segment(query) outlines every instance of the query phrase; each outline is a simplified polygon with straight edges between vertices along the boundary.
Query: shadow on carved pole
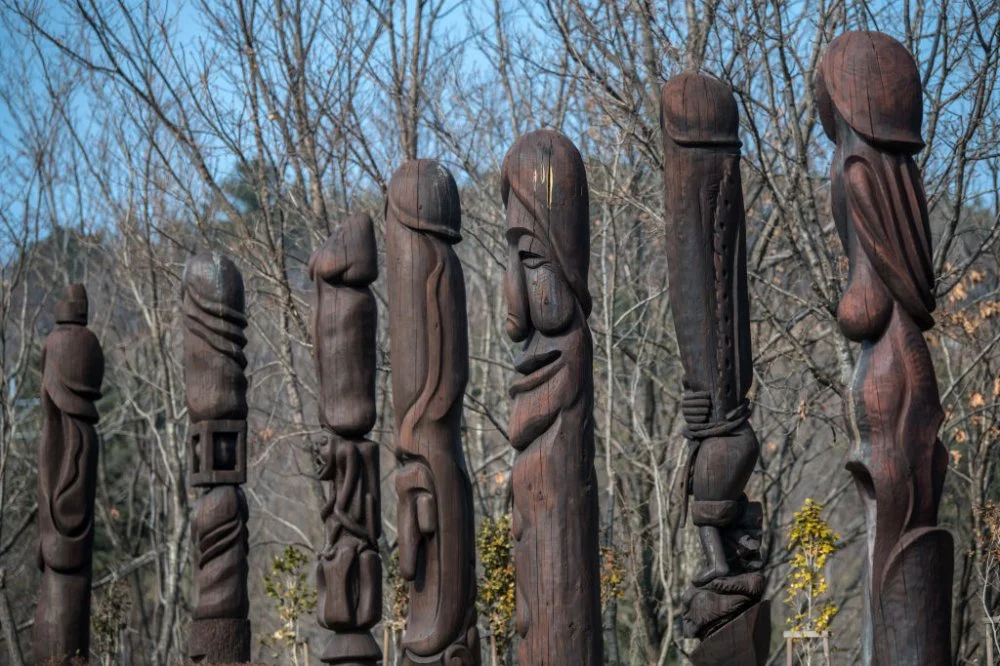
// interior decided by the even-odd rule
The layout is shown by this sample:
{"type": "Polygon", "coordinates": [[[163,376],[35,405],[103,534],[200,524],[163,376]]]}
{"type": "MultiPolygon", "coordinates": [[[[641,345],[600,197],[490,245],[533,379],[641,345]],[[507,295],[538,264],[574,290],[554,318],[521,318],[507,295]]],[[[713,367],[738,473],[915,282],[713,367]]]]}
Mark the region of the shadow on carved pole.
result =
{"type": "Polygon", "coordinates": [[[99,399],[104,370],[104,356],[97,338],[88,328],[88,298],[83,284],[67,286],[63,299],[55,307],[55,327],[45,340],[41,358],[42,391],[41,400],[43,427],[39,451],[39,488],[38,497],[39,539],[38,562],[42,575],[34,623],[33,658],[37,664],[67,662],[71,656],[89,657],[94,500],[97,480],[98,440],[94,427],[100,418],[94,403],[99,399]]]}
{"type": "Polygon", "coordinates": [[[464,274],[453,245],[460,241],[461,211],[455,180],[439,163],[429,160],[412,160],[401,165],[389,183],[386,206],[387,268],[396,456],[401,464],[396,475],[400,575],[410,583],[409,614],[403,639],[404,663],[456,666],[478,666],[481,657],[476,619],[475,551],[472,497],[460,436],[463,399],[468,376],[468,338],[464,274]]]}
{"type": "Polygon", "coordinates": [[[320,625],[334,632],[320,658],[323,663],[374,666],[383,656],[370,631],[382,617],[382,580],[378,541],[381,531],[379,446],[365,437],[376,422],[375,382],[377,312],[375,298],[369,286],[378,277],[377,253],[372,220],[364,213],[349,217],[313,255],[309,263],[309,274],[315,285],[312,325],[314,356],[320,388],[320,420],[327,436],[317,449],[320,479],[330,482],[330,496],[321,513],[326,527],[326,540],[317,566],[318,616],[320,625]]]}
{"type": "Polygon", "coordinates": [[[241,485],[246,481],[247,389],[244,329],[246,325],[244,287],[240,272],[228,257],[205,251],[188,260],[182,280],[182,306],[184,325],[184,360],[188,414],[189,485],[207,489],[194,506],[191,525],[194,563],[195,598],[187,652],[192,661],[208,663],[248,662],[250,655],[250,628],[247,591],[248,507],[241,485]]]}
{"type": "Polygon", "coordinates": [[[856,443],[847,466],[855,480],[865,508],[868,536],[866,607],[862,640],[866,664],[950,665],[951,661],[950,631],[954,541],[948,531],[937,526],[937,514],[949,455],[936,437],[943,418],[933,366],[922,332],[933,326],[934,282],[928,212],[919,172],[912,156],[921,149],[922,89],[915,61],[900,43],[879,32],[850,32],[832,41],[822,62],[817,83],[817,99],[825,133],[837,144],[831,167],[831,194],[833,215],[850,263],[848,282],[836,316],[844,336],[862,344],[855,373],[849,422],[856,443]]]}
{"type": "Polygon", "coordinates": [[[525,343],[514,363],[519,376],[511,385],[510,442],[517,452],[513,466],[513,521],[516,588],[516,631],[520,637],[517,662],[526,666],[551,666],[562,664],[597,666],[603,662],[600,596],[598,491],[594,463],[592,338],[587,322],[591,307],[588,279],[590,243],[589,196],[585,168],[579,152],[569,139],[554,130],[539,130],[520,137],[508,151],[502,166],[502,194],[507,213],[508,266],[504,284],[508,311],[506,330],[512,341],[525,343]]]}
{"type": "Polygon", "coordinates": [[[744,490],[759,456],[759,443],[747,420],[751,410],[746,396],[753,382],[746,265],[745,226],[740,167],[737,105],[728,86],[703,74],[683,73],[669,80],[662,89],[661,124],[663,128],[666,235],[672,311],[684,373],[683,411],[690,450],[686,481],[692,522],[697,526],[707,566],[695,576],[684,597],[684,635],[702,640],[690,657],[697,666],[759,666],[767,661],[770,630],[770,601],[762,600],[765,584],[761,546],[761,503],[748,501],[744,490]]]}

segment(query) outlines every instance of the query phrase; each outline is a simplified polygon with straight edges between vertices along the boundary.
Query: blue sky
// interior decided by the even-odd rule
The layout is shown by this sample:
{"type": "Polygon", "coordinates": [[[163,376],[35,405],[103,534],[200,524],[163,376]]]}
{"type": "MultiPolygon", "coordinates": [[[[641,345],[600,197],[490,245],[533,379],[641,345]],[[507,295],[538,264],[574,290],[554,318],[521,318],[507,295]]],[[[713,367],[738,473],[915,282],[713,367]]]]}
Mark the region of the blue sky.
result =
{"type": "MultiPolygon", "coordinates": [[[[39,61],[32,56],[23,35],[11,34],[12,19],[8,16],[0,22],[0,57],[4,63],[15,63],[23,59],[27,70],[26,94],[14,97],[10,102],[17,106],[33,95],[41,96],[44,92],[39,61]]],[[[488,24],[491,19],[492,5],[491,0],[450,0],[438,32],[440,38],[455,41],[468,37],[472,29],[471,23],[488,24]]],[[[206,32],[195,2],[167,2],[159,6],[161,11],[175,17],[177,30],[174,43],[187,53],[193,53],[206,32]]],[[[30,166],[31,158],[20,153],[19,127],[6,100],[0,100],[0,164],[4,170],[30,166]]],[[[466,50],[461,66],[471,74],[477,71],[487,75],[494,65],[486,56],[473,47],[466,50]]],[[[10,191],[11,178],[6,178],[7,183],[0,181],[0,205],[5,209],[0,215],[16,217],[21,193],[10,191]]],[[[75,121],[85,129],[90,119],[90,110],[86,94],[78,96],[71,113],[75,121]]],[[[61,5],[45,4],[49,19],[61,28],[72,28],[71,20],[61,5]]],[[[515,4],[513,24],[531,31],[530,19],[520,2],[515,4]]],[[[224,158],[215,166],[220,177],[233,170],[224,158]]],[[[804,10],[810,4],[802,1],[786,9],[794,15],[804,10]]],[[[870,27],[884,29],[891,33],[901,32],[901,27],[895,30],[874,20],[870,27]]],[[[876,1],[873,6],[879,11],[888,6],[876,1]]],[[[961,112],[960,104],[951,110],[954,115],[961,112]]],[[[512,3],[505,3],[505,9],[511,9],[512,3]]],[[[983,190],[988,190],[989,183],[984,183],[983,190]]],[[[0,228],[0,243],[4,232],[0,228]]],[[[952,120],[961,121],[956,115],[952,120]]]]}

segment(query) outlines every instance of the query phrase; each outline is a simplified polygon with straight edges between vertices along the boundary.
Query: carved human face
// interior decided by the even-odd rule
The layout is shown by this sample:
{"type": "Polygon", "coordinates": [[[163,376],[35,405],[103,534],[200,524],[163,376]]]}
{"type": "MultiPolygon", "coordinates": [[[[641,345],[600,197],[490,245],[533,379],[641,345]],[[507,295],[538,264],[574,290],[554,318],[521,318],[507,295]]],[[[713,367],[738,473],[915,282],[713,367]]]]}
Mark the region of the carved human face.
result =
{"type": "Polygon", "coordinates": [[[505,282],[505,288],[508,311],[506,330],[511,339],[517,342],[524,341],[534,329],[546,336],[556,335],[566,329],[572,321],[576,303],[576,299],[550,248],[530,230],[519,226],[513,226],[508,232],[509,259],[505,282]]]}
{"type": "Polygon", "coordinates": [[[531,231],[513,226],[508,230],[509,262],[505,282],[508,306],[507,332],[514,341],[527,341],[513,363],[520,376],[510,386],[512,405],[510,427],[510,443],[516,450],[523,450],[550,429],[560,413],[580,398],[584,358],[588,353],[588,334],[578,302],[549,246],[531,231]]]}

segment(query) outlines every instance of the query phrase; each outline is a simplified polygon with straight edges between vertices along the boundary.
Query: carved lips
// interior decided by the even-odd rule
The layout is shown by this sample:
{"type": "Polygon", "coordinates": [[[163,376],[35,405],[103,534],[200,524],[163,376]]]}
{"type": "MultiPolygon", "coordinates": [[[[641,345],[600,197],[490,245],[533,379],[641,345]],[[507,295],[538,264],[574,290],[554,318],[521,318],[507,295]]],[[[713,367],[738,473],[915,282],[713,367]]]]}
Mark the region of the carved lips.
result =
{"type": "Polygon", "coordinates": [[[514,557],[516,585],[515,628],[519,636],[518,661],[523,664],[600,664],[603,658],[599,594],[597,482],[594,470],[592,344],[586,319],[592,305],[587,283],[589,252],[589,201],[585,167],[578,150],[568,138],[552,130],[541,130],[521,136],[506,154],[502,170],[502,196],[507,212],[508,263],[504,286],[508,312],[505,331],[514,342],[525,342],[514,363],[518,375],[511,384],[510,443],[517,452],[512,468],[514,557]]]}
{"type": "Polygon", "coordinates": [[[578,354],[566,353],[579,348],[586,333],[581,327],[573,327],[562,335],[554,337],[545,336],[536,331],[532,333],[526,345],[515,361],[515,368],[522,376],[514,380],[509,389],[512,404],[510,422],[510,443],[517,451],[522,451],[549,429],[563,410],[568,408],[579,399],[579,390],[576,385],[580,370],[576,366],[579,360],[578,354]]]}

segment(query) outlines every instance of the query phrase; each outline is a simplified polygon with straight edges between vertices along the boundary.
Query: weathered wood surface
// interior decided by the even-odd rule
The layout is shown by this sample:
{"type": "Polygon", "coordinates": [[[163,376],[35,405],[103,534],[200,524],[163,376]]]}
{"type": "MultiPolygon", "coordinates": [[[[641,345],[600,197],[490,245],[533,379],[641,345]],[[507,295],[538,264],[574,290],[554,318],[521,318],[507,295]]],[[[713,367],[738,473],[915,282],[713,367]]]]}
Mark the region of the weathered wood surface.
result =
{"type": "Polygon", "coordinates": [[[382,568],[378,547],[381,525],[379,448],[365,437],[377,421],[375,400],[377,308],[370,286],[378,274],[376,245],[371,218],[365,214],[354,214],[312,255],[308,270],[315,285],[312,320],[313,350],[320,390],[319,414],[326,436],[317,449],[320,479],[329,482],[329,498],[321,511],[327,534],[316,572],[318,592],[317,614],[320,625],[334,632],[320,658],[323,663],[374,666],[383,656],[370,632],[382,616],[382,568]]]}
{"type": "Polygon", "coordinates": [[[587,320],[592,306],[587,282],[590,246],[589,194],[585,169],[580,153],[568,138],[549,129],[523,135],[508,151],[502,166],[502,194],[507,213],[508,265],[504,283],[508,311],[506,330],[512,341],[525,343],[514,363],[519,375],[511,386],[510,442],[517,451],[512,471],[514,552],[516,587],[516,630],[519,636],[518,663],[527,666],[553,666],[560,664],[598,665],[603,662],[600,596],[598,489],[594,466],[593,377],[592,339],[587,320]]]}
{"type": "Polygon", "coordinates": [[[243,277],[230,259],[216,253],[202,252],[188,260],[182,280],[182,306],[184,325],[184,362],[188,413],[189,485],[207,489],[194,506],[191,523],[194,566],[195,597],[187,651],[192,661],[207,663],[247,662],[250,657],[250,629],[247,588],[248,506],[240,485],[246,481],[247,389],[244,328],[246,324],[243,277]]]}
{"type": "Polygon", "coordinates": [[[684,595],[684,635],[702,640],[690,657],[697,666],[759,666],[767,660],[770,626],[768,601],[761,601],[765,585],[761,544],[761,505],[747,500],[744,490],[759,456],[759,443],[747,419],[751,411],[747,398],[752,379],[744,210],[741,184],[738,109],[729,87],[704,74],[684,73],[669,80],[662,88],[661,126],[663,130],[666,239],[671,305],[684,374],[683,411],[690,448],[687,482],[692,522],[697,526],[706,563],[684,595]]]}
{"type": "Polygon", "coordinates": [[[80,283],[67,286],[63,299],[55,307],[55,326],[44,342],[41,357],[42,387],[41,391],[42,435],[39,447],[38,488],[39,543],[38,564],[42,573],[33,629],[33,658],[36,663],[67,662],[73,656],[89,657],[94,504],[97,480],[99,445],[95,427],[100,417],[94,403],[100,398],[105,365],[104,355],[97,337],[87,328],[89,309],[86,290],[80,283]]]}
{"type": "Polygon", "coordinates": [[[395,452],[400,465],[396,475],[399,563],[402,577],[410,583],[409,614],[402,642],[405,665],[478,666],[481,659],[476,621],[475,542],[472,497],[460,435],[464,393],[468,377],[468,335],[464,272],[452,245],[460,241],[461,212],[457,187],[451,174],[433,160],[412,160],[401,165],[389,183],[386,206],[387,268],[392,386],[395,421],[395,452]]]}
{"type": "Polygon", "coordinates": [[[817,99],[825,133],[837,144],[831,166],[831,196],[834,219],[850,263],[848,281],[837,311],[838,324],[846,338],[862,343],[852,390],[853,409],[847,417],[856,442],[848,463],[864,504],[868,535],[866,610],[862,641],[866,661],[881,666],[893,664],[942,665],[951,663],[950,633],[953,539],[936,521],[949,456],[937,436],[943,416],[932,362],[922,332],[932,327],[935,304],[931,238],[921,176],[912,156],[921,149],[922,95],[920,77],[913,58],[901,44],[881,33],[852,31],[837,38],[830,45],[821,64],[817,84],[817,99]]]}

